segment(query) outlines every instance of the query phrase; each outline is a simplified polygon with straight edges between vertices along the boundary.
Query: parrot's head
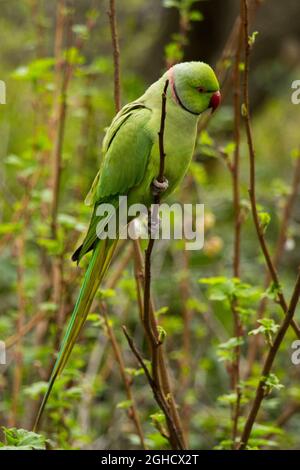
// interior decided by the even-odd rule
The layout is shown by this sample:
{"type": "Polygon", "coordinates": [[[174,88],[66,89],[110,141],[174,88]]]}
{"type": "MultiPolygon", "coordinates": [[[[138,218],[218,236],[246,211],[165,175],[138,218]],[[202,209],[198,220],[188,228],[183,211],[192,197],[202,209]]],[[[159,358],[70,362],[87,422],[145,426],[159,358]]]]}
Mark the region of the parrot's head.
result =
{"type": "Polygon", "coordinates": [[[170,68],[167,74],[172,95],[178,105],[193,114],[198,115],[210,108],[214,111],[219,105],[221,101],[221,95],[219,89],[219,84],[215,74],[210,66],[202,62],[186,62],[177,64],[170,68]]]}

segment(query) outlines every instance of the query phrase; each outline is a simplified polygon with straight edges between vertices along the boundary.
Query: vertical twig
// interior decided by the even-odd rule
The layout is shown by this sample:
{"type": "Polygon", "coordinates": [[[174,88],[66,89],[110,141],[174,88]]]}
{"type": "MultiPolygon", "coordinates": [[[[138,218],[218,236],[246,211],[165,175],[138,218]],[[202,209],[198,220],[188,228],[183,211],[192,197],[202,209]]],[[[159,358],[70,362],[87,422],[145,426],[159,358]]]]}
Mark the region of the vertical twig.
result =
{"type": "MultiPolygon", "coordinates": [[[[233,275],[236,279],[240,277],[241,235],[241,227],[242,223],[240,205],[240,123],[241,107],[240,88],[241,84],[240,75],[240,61],[242,46],[242,24],[239,20],[239,33],[237,37],[238,43],[236,50],[233,72],[234,100],[234,131],[235,145],[234,158],[232,168],[233,198],[234,214],[234,242],[233,265],[233,275]]],[[[233,445],[234,447],[237,434],[240,411],[241,394],[240,385],[240,344],[235,347],[235,354],[232,366],[232,387],[235,391],[236,395],[236,401],[233,407],[232,414],[233,424],[232,435],[233,445]]],[[[237,302],[233,301],[231,307],[233,315],[234,329],[234,335],[237,339],[243,335],[242,326],[239,315],[237,302]]]]}
{"type": "MultiPolygon", "coordinates": [[[[158,383],[164,393],[158,392],[165,401],[165,396],[168,397],[168,407],[170,407],[170,416],[167,420],[173,430],[171,428],[171,433],[178,440],[176,436],[177,432],[176,430],[181,429],[180,420],[174,399],[171,390],[167,367],[161,346],[159,347],[156,355],[155,356],[156,369],[158,383]]],[[[110,9],[108,13],[110,20],[114,60],[114,65],[115,69],[114,74],[114,94],[116,111],[120,110],[121,103],[120,82],[120,53],[117,29],[116,13],[114,0],[110,0],[110,9]]],[[[142,256],[140,252],[140,245],[138,240],[134,240],[135,259],[139,278],[144,280],[144,286],[140,285],[138,292],[141,293],[142,286],[145,291],[145,277],[147,277],[140,273],[143,272],[143,263],[142,256]]],[[[157,342],[153,335],[154,331],[157,332],[154,305],[149,290],[149,313],[148,317],[151,321],[151,326],[147,325],[148,331],[152,338],[153,342],[157,342]]],[[[164,164],[164,157],[160,162],[159,177],[159,181],[163,182],[164,164]]],[[[181,442],[175,442],[173,447],[180,448],[184,448],[183,437],[181,442]]],[[[163,135],[164,129],[160,129],[161,135],[163,140],[163,135]]],[[[144,312],[141,312],[143,318],[145,317],[144,312]]],[[[160,140],[160,149],[163,144],[160,140]]],[[[140,308],[142,308],[142,301],[140,304],[140,308]]],[[[182,434],[182,430],[178,432],[182,434]]]]}
{"type": "MultiPolygon", "coordinates": [[[[159,359],[158,363],[159,365],[159,371],[161,386],[163,390],[164,396],[168,397],[172,417],[175,422],[177,427],[181,428],[180,419],[170,383],[170,379],[169,374],[167,363],[162,346],[158,349],[159,359]]],[[[143,306],[142,291],[144,287],[145,280],[144,265],[144,260],[139,241],[134,239],[135,268],[135,274],[137,285],[138,298],[139,300],[140,315],[141,321],[143,318],[143,306]]],[[[153,322],[153,330],[157,332],[157,321],[155,315],[155,311],[156,311],[153,299],[150,292],[150,300],[151,318],[153,322]]]]}
{"type": "MultiPolygon", "coordinates": [[[[55,240],[57,237],[57,224],[58,210],[62,164],[62,154],[65,130],[65,126],[67,107],[67,93],[72,74],[73,66],[68,59],[68,56],[63,58],[64,37],[66,32],[67,40],[67,47],[70,47],[72,38],[71,24],[72,20],[70,11],[67,10],[68,0],[58,0],[56,15],[56,27],[54,48],[55,64],[55,80],[56,88],[54,97],[53,112],[49,124],[49,135],[53,145],[51,156],[52,171],[50,183],[50,187],[52,194],[52,198],[50,210],[51,224],[51,237],[55,240]]],[[[52,301],[56,306],[57,332],[54,339],[54,346],[56,351],[61,333],[62,325],[64,317],[63,304],[63,257],[60,253],[52,261],[52,275],[51,279],[52,285],[52,301]]],[[[47,375],[50,376],[55,359],[53,358],[48,368],[47,375]]]]}
{"type": "MultiPolygon", "coordinates": [[[[183,334],[182,355],[180,362],[180,376],[181,392],[183,401],[182,410],[182,419],[185,437],[188,442],[189,429],[191,414],[191,406],[185,399],[185,395],[189,388],[191,379],[193,358],[191,350],[192,346],[192,331],[191,326],[193,311],[187,304],[191,293],[191,280],[189,274],[189,253],[187,250],[183,250],[182,255],[182,264],[181,266],[183,270],[179,286],[182,302],[183,334]]],[[[184,203],[184,196],[183,201],[184,203]]]]}
{"type": "Polygon", "coordinates": [[[129,408],[128,413],[129,418],[133,421],[142,448],[146,450],[146,447],[143,432],[140,421],[135,402],[131,387],[131,383],[126,372],[124,360],[121,351],[120,347],[118,343],[114,332],[107,315],[106,306],[103,302],[102,304],[102,313],[104,320],[107,332],[113,351],[116,361],[118,365],[121,377],[123,381],[127,397],[131,404],[129,408]]]}
{"type": "MultiPolygon", "coordinates": [[[[293,178],[291,190],[286,200],[281,216],[279,233],[272,261],[277,270],[284,252],[284,249],[287,238],[288,229],[293,209],[295,205],[297,195],[299,191],[300,181],[300,154],[296,161],[293,174],[293,178]]],[[[251,373],[252,367],[256,357],[259,344],[259,339],[257,335],[251,338],[247,359],[247,376],[251,373]]],[[[263,297],[260,302],[257,313],[258,319],[262,318],[267,306],[268,301],[267,297],[263,297]]],[[[267,269],[265,276],[264,287],[266,290],[271,280],[270,272],[267,269]]]]}
{"type": "Polygon", "coordinates": [[[115,0],[110,0],[108,14],[110,22],[111,33],[113,50],[114,68],[114,94],[116,110],[119,111],[121,108],[121,93],[120,70],[120,52],[118,35],[116,13],[115,0]]]}
{"type": "Polygon", "coordinates": [[[12,394],[12,406],[11,415],[9,420],[9,424],[11,427],[16,426],[17,422],[18,410],[20,395],[20,391],[22,383],[23,360],[22,345],[22,334],[21,334],[25,319],[26,309],[26,296],[24,282],[24,246],[25,242],[22,234],[17,238],[15,246],[17,265],[17,284],[18,306],[18,314],[16,327],[18,338],[15,353],[14,351],[15,359],[15,367],[13,379],[12,394]]]}
{"type": "Polygon", "coordinates": [[[54,113],[52,117],[50,129],[51,135],[54,141],[53,146],[51,159],[52,163],[52,173],[51,188],[52,192],[51,215],[51,225],[52,237],[56,239],[58,206],[60,187],[61,169],[62,153],[64,136],[67,101],[67,91],[69,83],[71,77],[72,67],[67,58],[63,59],[63,43],[65,30],[67,30],[67,35],[70,42],[71,30],[71,25],[70,12],[66,11],[67,3],[63,0],[58,0],[57,13],[57,23],[54,49],[55,51],[55,73],[56,91],[54,109],[54,113]]]}
{"type": "MultiPolygon", "coordinates": [[[[145,450],[145,443],[143,433],[134,401],[133,395],[129,381],[125,371],[125,367],[120,348],[118,344],[112,328],[109,323],[106,313],[104,311],[104,317],[109,337],[120,371],[124,384],[128,398],[132,403],[130,410],[132,419],[136,427],[138,435],[140,439],[141,445],[145,450]]],[[[115,0],[110,0],[110,7],[108,14],[110,22],[112,42],[114,63],[114,90],[115,108],[117,112],[121,109],[121,93],[120,70],[120,52],[117,25],[115,4],[115,0]]]]}
{"type": "MultiPolygon", "coordinates": [[[[267,247],[262,229],[260,226],[256,203],[255,159],[255,154],[251,127],[249,105],[249,93],[248,88],[250,47],[248,29],[248,4],[247,0],[243,0],[241,5],[244,31],[245,63],[244,84],[243,89],[244,93],[244,115],[249,153],[250,167],[250,186],[249,191],[252,213],[257,234],[271,277],[274,283],[279,286],[279,280],[276,269],[273,263],[267,247]]],[[[262,402],[266,394],[266,381],[269,375],[274,361],[281,344],[290,325],[292,324],[300,293],[300,274],[299,272],[289,307],[287,305],[283,293],[280,291],[278,295],[278,301],[284,311],[285,316],[276,335],[265,360],[260,380],[257,388],[255,397],[243,431],[239,448],[244,449],[247,445],[255,421],[262,402]]],[[[294,322],[293,327],[298,333],[298,327],[294,322]]]]}
{"type": "MultiPolygon", "coordinates": [[[[256,200],[256,186],[255,163],[255,152],[251,126],[249,94],[249,70],[250,48],[249,39],[248,4],[247,0],[242,0],[242,13],[244,34],[245,64],[243,90],[244,108],[243,112],[246,131],[249,155],[250,176],[249,189],[249,193],[252,215],[259,243],[264,256],[267,269],[274,284],[278,290],[277,301],[286,315],[288,308],[286,300],[281,288],[280,281],[276,268],[274,264],[266,242],[263,229],[260,224],[256,200]]],[[[300,329],[295,320],[292,317],[291,325],[296,334],[297,337],[300,338],[300,329]]]]}
{"type": "MultiPolygon", "coordinates": [[[[154,312],[151,308],[151,256],[154,245],[154,239],[152,235],[152,225],[153,217],[158,217],[158,207],[160,203],[160,194],[154,191],[154,209],[152,214],[150,208],[148,216],[148,227],[149,239],[145,254],[144,298],[143,309],[143,324],[148,340],[151,352],[152,374],[155,387],[159,390],[162,397],[165,402],[165,407],[171,408],[163,392],[163,388],[161,380],[161,369],[164,363],[160,363],[160,350],[162,347],[162,342],[160,341],[154,312]]],[[[165,153],[164,146],[164,135],[166,115],[166,93],[169,83],[166,79],[162,95],[162,103],[160,128],[158,133],[159,139],[159,148],[160,156],[159,173],[157,179],[160,184],[164,182],[165,153]]],[[[176,422],[170,414],[166,416],[169,431],[169,437],[172,448],[181,449],[186,447],[180,420],[176,422]]]]}
{"type": "Polygon", "coordinates": [[[242,435],[239,449],[244,449],[246,448],[255,421],[262,402],[266,395],[266,381],[269,375],[275,359],[282,342],[294,316],[299,299],[300,293],[300,272],[299,272],[290,303],[286,314],[275,337],[272,345],[270,348],[264,363],[260,380],[256,392],[255,397],[246,422],[242,435]]]}

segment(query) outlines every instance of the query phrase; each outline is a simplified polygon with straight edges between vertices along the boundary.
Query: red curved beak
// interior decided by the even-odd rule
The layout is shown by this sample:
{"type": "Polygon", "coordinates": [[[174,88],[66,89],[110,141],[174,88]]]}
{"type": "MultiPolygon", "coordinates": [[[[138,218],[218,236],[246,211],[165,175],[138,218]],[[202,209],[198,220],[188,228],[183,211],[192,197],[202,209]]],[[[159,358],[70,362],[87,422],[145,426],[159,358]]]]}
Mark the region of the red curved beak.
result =
{"type": "Polygon", "coordinates": [[[216,109],[217,109],[221,102],[221,95],[220,91],[218,91],[212,94],[211,98],[209,107],[212,108],[213,113],[216,109]]]}

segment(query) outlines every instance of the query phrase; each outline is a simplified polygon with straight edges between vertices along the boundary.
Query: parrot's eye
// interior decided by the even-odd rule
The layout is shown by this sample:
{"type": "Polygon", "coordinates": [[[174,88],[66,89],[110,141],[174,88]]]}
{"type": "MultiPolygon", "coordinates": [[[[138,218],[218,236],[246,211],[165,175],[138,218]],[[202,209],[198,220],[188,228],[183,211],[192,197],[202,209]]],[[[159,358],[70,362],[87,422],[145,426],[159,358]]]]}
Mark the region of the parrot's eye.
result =
{"type": "Polygon", "coordinates": [[[205,92],[205,88],[203,87],[198,87],[198,89],[197,89],[199,93],[204,93],[205,92]]]}

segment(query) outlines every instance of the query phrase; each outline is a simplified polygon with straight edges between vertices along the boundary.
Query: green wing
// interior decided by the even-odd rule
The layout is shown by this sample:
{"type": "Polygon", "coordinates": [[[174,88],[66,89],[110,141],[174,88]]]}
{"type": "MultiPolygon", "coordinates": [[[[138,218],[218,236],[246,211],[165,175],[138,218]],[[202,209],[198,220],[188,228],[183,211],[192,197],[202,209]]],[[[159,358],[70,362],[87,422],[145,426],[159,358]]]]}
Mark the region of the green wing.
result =
{"type": "Polygon", "coordinates": [[[79,262],[83,255],[95,247],[97,241],[96,228],[100,218],[96,216],[96,211],[99,204],[104,203],[108,203],[113,204],[117,209],[119,195],[127,195],[130,189],[138,185],[142,182],[145,172],[153,144],[153,140],[151,135],[147,128],[147,124],[151,115],[151,110],[140,103],[133,103],[124,107],[120,113],[116,116],[106,134],[103,143],[104,158],[99,171],[94,181],[90,191],[86,199],[86,204],[90,205],[94,205],[94,209],[89,228],[85,239],[81,247],[77,249],[72,258],[79,262]]]}

